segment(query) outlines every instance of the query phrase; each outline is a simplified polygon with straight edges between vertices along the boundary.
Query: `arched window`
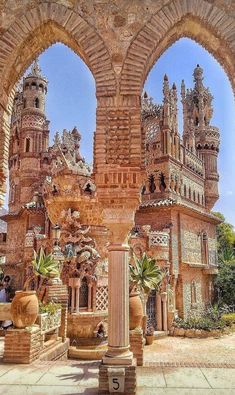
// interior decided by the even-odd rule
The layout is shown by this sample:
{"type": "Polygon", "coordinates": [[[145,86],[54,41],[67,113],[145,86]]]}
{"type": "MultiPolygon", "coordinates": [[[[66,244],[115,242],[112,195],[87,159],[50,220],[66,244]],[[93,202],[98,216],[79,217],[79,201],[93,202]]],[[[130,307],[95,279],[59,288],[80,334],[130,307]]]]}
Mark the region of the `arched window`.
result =
{"type": "Polygon", "coordinates": [[[187,189],[185,184],[184,186],[184,197],[188,196],[187,195],[187,189]]]}
{"type": "Polygon", "coordinates": [[[35,107],[38,108],[39,108],[39,100],[37,97],[35,100],[35,107]]]}
{"type": "Polygon", "coordinates": [[[82,308],[88,308],[88,288],[87,279],[84,277],[82,280],[80,288],[79,303],[79,307],[82,308]]]}
{"type": "Polygon", "coordinates": [[[196,195],[194,190],[193,192],[193,200],[195,203],[196,199],[196,195]]]}
{"type": "Polygon", "coordinates": [[[27,102],[25,97],[23,100],[23,108],[26,108],[27,102]]]}
{"type": "Polygon", "coordinates": [[[202,256],[202,263],[206,265],[210,264],[209,263],[209,259],[208,244],[208,237],[206,232],[202,232],[201,239],[202,256]]]}
{"type": "Polygon", "coordinates": [[[198,192],[198,202],[200,205],[200,194],[198,192]]]}
{"type": "Polygon", "coordinates": [[[25,146],[25,152],[30,152],[30,138],[27,137],[26,139],[25,146]]]}
{"type": "Polygon", "coordinates": [[[10,192],[9,201],[12,203],[14,203],[15,199],[15,196],[16,186],[13,182],[10,187],[10,192]]]}

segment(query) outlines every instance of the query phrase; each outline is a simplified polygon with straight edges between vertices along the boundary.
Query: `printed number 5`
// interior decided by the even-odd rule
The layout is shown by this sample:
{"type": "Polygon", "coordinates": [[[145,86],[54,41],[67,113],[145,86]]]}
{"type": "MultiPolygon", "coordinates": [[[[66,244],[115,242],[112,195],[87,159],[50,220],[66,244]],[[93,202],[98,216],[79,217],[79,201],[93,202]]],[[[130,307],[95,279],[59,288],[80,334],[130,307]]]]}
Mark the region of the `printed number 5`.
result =
{"type": "Polygon", "coordinates": [[[114,385],[113,384],[113,388],[116,392],[118,390],[120,386],[117,378],[113,378],[112,381],[114,385]]]}

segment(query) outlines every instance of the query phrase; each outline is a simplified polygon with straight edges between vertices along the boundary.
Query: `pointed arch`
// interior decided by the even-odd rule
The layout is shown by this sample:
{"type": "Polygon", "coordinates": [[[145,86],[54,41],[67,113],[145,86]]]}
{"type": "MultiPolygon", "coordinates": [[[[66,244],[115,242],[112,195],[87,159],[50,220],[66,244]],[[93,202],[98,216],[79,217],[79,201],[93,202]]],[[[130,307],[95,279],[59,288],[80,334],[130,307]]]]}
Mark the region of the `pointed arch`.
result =
{"type": "Polygon", "coordinates": [[[197,1],[189,0],[183,1],[177,0],[173,0],[160,9],[143,27],[135,37],[128,49],[125,60],[123,65],[121,77],[120,90],[123,95],[140,95],[145,81],[149,72],[154,64],[165,50],[180,38],[187,37],[192,39],[203,46],[208,52],[212,54],[225,70],[235,92],[235,43],[234,36],[235,32],[234,19],[228,15],[224,11],[212,4],[204,0],[197,1]]]}
{"type": "Polygon", "coordinates": [[[89,68],[95,79],[96,83],[96,92],[97,96],[108,95],[113,96],[116,91],[116,81],[109,53],[103,40],[94,27],[89,24],[75,11],[63,5],[50,2],[44,2],[37,6],[27,11],[16,19],[8,29],[0,36],[0,76],[6,95],[9,95],[11,90],[16,82],[33,60],[43,51],[56,42],[60,42],[71,48],[74,52],[80,56],[89,68]]]}

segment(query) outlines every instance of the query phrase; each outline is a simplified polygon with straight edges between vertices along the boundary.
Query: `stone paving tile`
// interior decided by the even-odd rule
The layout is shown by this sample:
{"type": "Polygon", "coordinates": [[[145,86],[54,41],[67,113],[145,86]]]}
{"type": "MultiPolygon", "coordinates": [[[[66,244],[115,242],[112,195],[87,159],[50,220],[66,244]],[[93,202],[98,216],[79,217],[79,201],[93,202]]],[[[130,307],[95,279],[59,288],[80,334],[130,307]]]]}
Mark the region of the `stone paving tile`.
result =
{"type": "Polygon", "coordinates": [[[203,389],[175,388],[141,388],[137,389],[137,395],[235,395],[235,393],[233,389],[230,390],[226,389],[203,389]]]}
{"type": "Polygon", "coordinates": [[[15,365],[7,364],[1,364],[0,362],[0,377],[9,371],[14,368],[15,365]]]}
{"type": "Polygon", "coordinates": [[[38,368],[36,367],[24,365],[20,365],[18,366],[14,365],[14,367],[0,377],[0,384],[10,383],[11,384],[36,384],[41,377],[48,371],[48,367],[47,366],[38,368]]]}
{"type": "Polygon", "coordinates": [[[78,386],[74,387],[62,386],[50,386],[52,385],[42,386],[10,385],[0,385],[0,394],[3,395],[70,395],[74,394],[79,395],[81,394],[86,395],[98,395],[98,389],[80,387],[78,386]]]}
{"type": "Polygon", "coordinates": [[[142,367],[144,368],[137,368],[137,387],[143,387],[147,388],[156,387],[166,387],[166,382],[161,368],[148,368],[142,367]]]}
{"type": "Polygon", "coordinates": [[[68,365],[56,364],[50,367],[46,373],[38,380],[37,385],[46,385],[49,383],[56,386],[76,386],[94,388],[98,388],[98,368],[97,364],[82,363],[82,364],[78,363],[74,363],[68,365]]]}
{"type": "MultiPolygon", "coordinates": [[[[233,388],[235,389],[235,369],[221,369],[211,368],[213,369],[205,368],[201,368],[201,370],[212,388],[228,388],[232,389],[233,388]]],[[[235,390],[234,391],[235,394],[235,390]]]]}
{"type": "Polygon", "coordinates": [[[165,368],[164,367],[163,372],[166,382],[166,386],[168,387],[179,388],[210,388],[210,386],[205,377],[199,368],[172,368],[168,367],[170,368],[165,368]]]}

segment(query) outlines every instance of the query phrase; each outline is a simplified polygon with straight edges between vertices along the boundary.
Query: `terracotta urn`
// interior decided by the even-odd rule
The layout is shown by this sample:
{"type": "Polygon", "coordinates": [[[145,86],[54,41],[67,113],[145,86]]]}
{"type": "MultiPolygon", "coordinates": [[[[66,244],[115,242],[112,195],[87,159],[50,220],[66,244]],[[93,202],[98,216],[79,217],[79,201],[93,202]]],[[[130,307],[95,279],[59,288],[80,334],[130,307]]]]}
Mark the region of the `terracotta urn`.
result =
{"type": "Polygon", "coordinates": [[[129,309],[130,321],[129,326],[130,330],[132,330],[138,327],[141,327],[142,329],[143,313],[143,308],[139,293],[137,292],[132,292],[129,296],[129,309]]]}
{"type": "Polygon", "coordinates": [[[16,328],[22,329],[35,323],[39,310],[38,299],[35,291],[16,291],[15,296],[11,304],[11,314],[13,323],[16,328]]]}

